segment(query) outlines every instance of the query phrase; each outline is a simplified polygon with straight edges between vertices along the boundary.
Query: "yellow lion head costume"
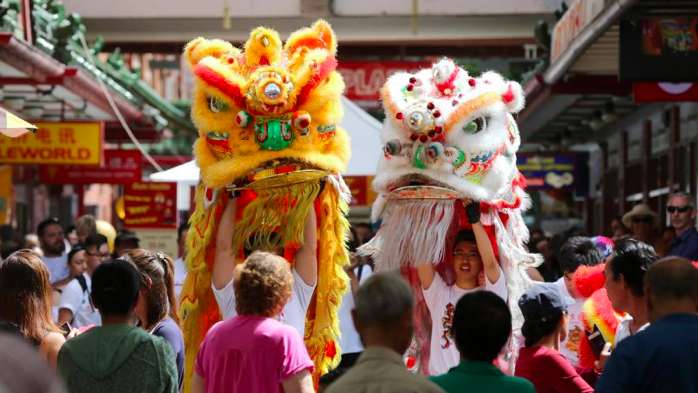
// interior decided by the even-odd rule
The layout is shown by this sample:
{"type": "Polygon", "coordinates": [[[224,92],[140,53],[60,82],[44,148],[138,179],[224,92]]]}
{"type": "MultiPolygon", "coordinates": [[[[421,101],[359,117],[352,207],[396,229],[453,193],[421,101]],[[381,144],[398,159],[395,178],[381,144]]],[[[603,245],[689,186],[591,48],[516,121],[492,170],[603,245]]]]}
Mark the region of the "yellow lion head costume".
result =
{"type": "Polygon", "coordinates": [[[237,207],[238,212],[232,244],[242,254],[243,247],[282,246],[287,259],[293,264],[295,252],[301,245],[304,220],[310,208],[316,209],[318,225],[318,282],[306,319],[305,341],[318,375],[326,372],[339,361],[339,348],[334,344],[338,333],[337,308],[347,285],[343,267],[349,260],[344,243],[349,224],[345,221],[347,188],[339,176],[349,161],[349,140],[345,131],[339,127],[342,111],[340,99],[345,85],[336,69],[336,38],[329,24],[321,20],[310,27],[293,32],[284,45],[276,31],[261,27],[252,31],[242,51],[225,41],[196,38],[186,46],[184,54],[197,80],[192,105],[192,118],[199,131],[194,153],[201,171],[201,181],[196,190],[195,210],[190,220],[187,262],[189,272],[180,300],[186,346],[186,376],[190,376],[199,345],[207,331],[221,317],[211,290],[211,268],[214,258],[217,223],[227,203],[230,189],[241,192],[237,207]]]}

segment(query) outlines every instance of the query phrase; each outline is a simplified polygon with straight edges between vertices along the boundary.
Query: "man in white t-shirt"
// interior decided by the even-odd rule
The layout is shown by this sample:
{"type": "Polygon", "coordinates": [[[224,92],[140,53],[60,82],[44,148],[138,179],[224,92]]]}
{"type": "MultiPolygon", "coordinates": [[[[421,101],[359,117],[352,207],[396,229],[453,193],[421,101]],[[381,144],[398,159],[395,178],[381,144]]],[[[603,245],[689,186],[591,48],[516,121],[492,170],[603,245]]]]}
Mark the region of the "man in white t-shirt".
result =
{"type": "Polygon", "coordinates": [[[42,259],[49,272],[49,279],[52,285],[59,287],[64,285],[71,280],[70,275],[69,268],[67,264],[67,249],[63,229],[57,218],[52,217],[44,220],[37,225],[37,233],[41,249],[43,254],[42,259]]]}
{"type": "Polygon", "coordinates": [[[91,289],[91,279],[92,275],[98,266],[109,258],[107,241],[106,237],[100,234],[92,234],[87,237],[85,241],[84,246],[87,258],[87,268],[85,273],[81,277],[73,279],[64,288],[61,294],[59,305],[58,324],[71,323],[72,328],[80,328],[94,325],[101,326],[101,317],[98,311],[92,304],[90,299],[91,289]]]}
{"type": "MultiPolygon", "coordinates": [[[[301,337],[305,337],[305,322],[307,310],[317,282],[317,226],[314,208],[310,208],[305,224],[303,245],[296,253],[292,272],[294,280],[290,299],[279,316],[280,321],[295,328],[299,333],[301,337]]],[[[228,203],[221,217],[217,231],[216,244],[216,253],[212,273],[212,289],[223,318],[227,319],[236,315],[233,281],[237,250],[232,250],[232,242],[236,212],[236,200],[231,198],[228,203]]]]}
{"type": "Polygon", "coordinates": [[[482,288],[479,283],[480,273],[484,270],[484,288],[496,294],[506,301],[507,297],[506,279],[495,256],[488,235],[479,221],[480,217],[479,203],[471,203],[466,208],[469,222],[472,226],[472,231],[462,231],[457,234],[452,253],[452,259],[455,282],[449,286],[436,271],[431,263],[420,264],[417,268],[425,301],[430,313],[432,321],[429,368],[429,375],[438,375],[446,373],[449,369],[458,365],[460,358],[454,339],[450,333],[456,304],[461,297],[465,294],[482,288]]]}
{"type": "Polygon", "coordinates": [[[565,339],[560,343],[559,352],[568,359],[574,367],[579,367],[579,344],[586,331],[581,318],[583,305],[587,299],[579,294],[573,282],[574,274],[580,266],[595,266],[603,262],[603,255],[589,237],[576,236],[569,239],[560,249],[559,262],[564,275],[554,283],[562,295],[567,298],[569,305],[567,309],[569,317],[567,327],[568,331],[565,339]]]}

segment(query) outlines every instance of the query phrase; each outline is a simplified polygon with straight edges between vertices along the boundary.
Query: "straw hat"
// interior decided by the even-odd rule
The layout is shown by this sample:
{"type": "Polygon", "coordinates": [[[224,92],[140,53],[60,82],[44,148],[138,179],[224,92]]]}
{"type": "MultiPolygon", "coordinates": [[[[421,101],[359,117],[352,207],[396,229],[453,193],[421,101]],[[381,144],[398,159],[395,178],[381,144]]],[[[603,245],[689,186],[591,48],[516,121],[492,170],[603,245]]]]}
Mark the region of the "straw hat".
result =
{"type": "Polygon", "coordinates": [[[656,226],[658,222],[658,216],[647,204],[641,203],[636,205],[627,213],[622,217],[622,222],[626,227],[630,228],[632,221],[633,217],[651,217],[653,222],[652,225],[656,226]]]}

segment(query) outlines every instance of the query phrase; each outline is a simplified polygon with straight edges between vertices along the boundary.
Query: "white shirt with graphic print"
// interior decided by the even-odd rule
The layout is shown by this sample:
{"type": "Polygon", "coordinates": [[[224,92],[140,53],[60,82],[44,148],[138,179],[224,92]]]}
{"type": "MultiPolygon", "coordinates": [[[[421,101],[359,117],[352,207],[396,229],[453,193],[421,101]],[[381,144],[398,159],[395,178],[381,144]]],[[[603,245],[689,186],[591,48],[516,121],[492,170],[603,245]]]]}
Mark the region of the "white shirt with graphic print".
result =
{"type": "MultiPolygon", "coordinates": [[[[454,285],[447,285],[438,273],[436,273],[429,289],[423,289],[424,298],[431,315],[432,323],[429,369],[429,375],[438,375],[446,373],[449,369],[458,365],[460,357],[453,337],[448,333],[452,324],[456,303],[464,295],[482,288],[462,289],[454,285]]],[[[507,297],[506,279],[500,267],[500,276],[496,283],[490,283],[486,277],[484,289],[493,292],[506,301],[507,297]]]]}
{"type": "MultiPolygon", "coordinates": [[[[305,322],[307,310],[313,294],[315,286],[307,285],[294,269],[291,270],[294,278],[291,296],[288,303],[284,307],[282,312],[278,318],[279,321],[295,328],[303,339],[305,335],[305,322]]],[[[236,301],[232,279],[225,287],[219,290],[212,285],[212,289],[217,303],[223,319],[228,319],[237,315],[236,308],[236,301]]]]}
{"type": "Polygon", "coordinates": [[[568,331],[565,340],[560,342],[559,352],[575,367],[579,367],[579,347],[582,336],[585,332],[585,328],[582,321],[582,314],[585,298],[574,298],[569,292],[565,283],[564,275],[553,284],[557,287],[561,295],[567,298],[570,304],[567,308],[567,312],[569,317],[568,322],[568,331]]]}

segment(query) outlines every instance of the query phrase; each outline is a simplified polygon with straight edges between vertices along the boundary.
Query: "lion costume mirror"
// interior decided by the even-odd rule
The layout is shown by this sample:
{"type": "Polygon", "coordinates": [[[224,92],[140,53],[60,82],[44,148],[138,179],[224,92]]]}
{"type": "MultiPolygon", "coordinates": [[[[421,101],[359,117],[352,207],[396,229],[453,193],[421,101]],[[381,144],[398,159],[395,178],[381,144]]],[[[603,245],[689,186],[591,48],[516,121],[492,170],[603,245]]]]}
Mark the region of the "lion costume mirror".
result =
{"type": "Polygon", "coordinates": [[[345,218],[348,191],[339,174],[344,171],[349,159],[349,138],[339,126],[342,115],[340,99],[344,86],[341,76],[336,72],[336,37],[325,21],[318,21],[311,27],[295,31],[283,45],[277,32],[261,27],[252,31],[242,51],[226,41],[197,38],[187,45],[184,54],[196,78],[191,115],[200,133],[194,149],[202,180],[196,189],[195,210],[190,220],[187,262],[189,272],[181,297],[181,309],[186,347],[186,375],[190,377],[199,344],[207,331],[221,316],[211,288],[218,224],[232,194],[237,195],[235,224],[230,241],[238,263],[244,259],[245,250],[266,249],[279,250],[294,266],[297,252],[303,247],[306,217],[313,208],[316,216],[317,283],[305,319],[305,343],[320,375],[339,361],[339,349],[334,345],[338,334],[337,308],[346,286],[346,276],[342,267],[349,262],[344,240],[349,226],[345,218]]]}
{"type": "Polygon", "coordinates": [[[453,282],[454,271],[448,261],[457,231],[472,228],[466,219],[466,204],[480,203],[481,221],[505,278],[509,303],[515,318],[515,328],[521,324],[516,301],[530,281],[524,269],[537,263],[539,258],[528,253],[524,245],[529,234],[520,213],[527,207],[528,199],[524,192],[525,181],[516,168],[516,154],[521,140],[513,114],[522,109],[524,102],[522,89],[518,83],[505,80],[496,72],[487,72],[474,78],[449,59],[442,59],[431,67],[414,73],[398,73],[389,78],[381,91],[386,117],[381,133],[384,151],[373,186],[378,195],[372,211],[372,221],[382,223],[376,236],[359,251],[373,257],[378,270],[400,269],[413,286],[418,302],[416,310],[416,339],[411,350],[411,366],[425,370],[428,364],[431,323],[415,270],[420,264],[432,264],[446,282],[453,282]]]}

